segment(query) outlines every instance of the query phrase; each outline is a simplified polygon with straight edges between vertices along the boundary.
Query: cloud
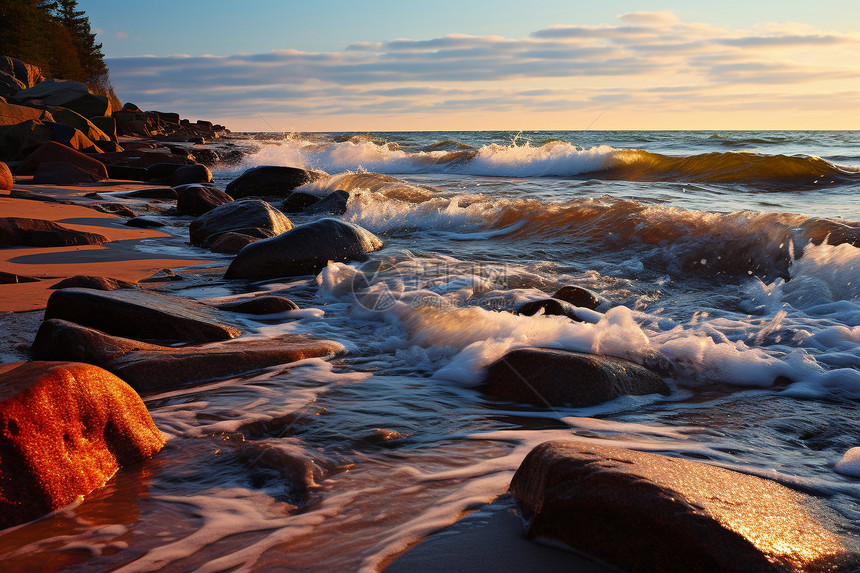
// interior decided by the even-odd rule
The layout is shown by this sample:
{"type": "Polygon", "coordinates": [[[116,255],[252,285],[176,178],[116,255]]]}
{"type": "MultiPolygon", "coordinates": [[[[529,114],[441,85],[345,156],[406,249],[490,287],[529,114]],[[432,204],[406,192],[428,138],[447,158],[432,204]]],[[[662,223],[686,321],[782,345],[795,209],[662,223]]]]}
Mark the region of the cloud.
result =
{"type": "MultiPolygon", "coordinates": [[[[344,116],[403,121],[402,128],[410,130],[409,117],[431,117],[453,122],[471,109],[485,117],[517,114],[518,122],[544,112],[593,115],[611,105],[616,113],[694,113],[698,106],[738,105],[779,100],[781,111],[793,102],[805,102],[828,92],[852,94],[860,75],[856,62],[860,56],[860,37],[828,33],[804,25],[764,23],[749,30],[728,30],[701,23],[683,21],[671,12],[636,12],[619,15],[617,23],[595,26],[559,25],[539,30],[523,38],[454,34],[422,40],[406,39],[355,43],[338,52],[308,52],[286,48],[265,53],[222,56],[178,55],[163,57],[143,56],[108,59],[112,81],[120,95],[147,109],[174,109],[184,116],[203,117],[243,126],[263,112],[333,130],[346,129],[337,122],[344,116]]],[[[835,105],[850,101],[850,95],[833,100],[835,105]]]]}
{"type": "Polygon", "coordinates": [[[120,31],[116,32],[115,37],[117,39],[128,39],[129,37],[128,33],[124,31],[120,31]]]}

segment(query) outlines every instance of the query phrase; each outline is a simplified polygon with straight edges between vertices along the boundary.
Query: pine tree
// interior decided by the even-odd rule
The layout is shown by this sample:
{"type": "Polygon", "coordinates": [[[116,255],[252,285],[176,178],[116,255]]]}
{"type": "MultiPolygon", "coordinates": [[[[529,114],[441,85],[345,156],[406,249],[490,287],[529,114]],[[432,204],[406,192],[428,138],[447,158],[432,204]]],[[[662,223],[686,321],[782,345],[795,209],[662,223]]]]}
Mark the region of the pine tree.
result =
{"type": "Polygon", "coordinates": [[[71,34],[78,52],[78,57],[83,76],[80,80],[89,85],[108,85],[108,71],[104,62],[101,43],[96,43],[95,34],[92,33],[89,20],[84,11],[77,10],[77,0],[56,0],[54,1],[43,1],[41,5],[56,14],[56,20],[62,24],[71,34]]]}

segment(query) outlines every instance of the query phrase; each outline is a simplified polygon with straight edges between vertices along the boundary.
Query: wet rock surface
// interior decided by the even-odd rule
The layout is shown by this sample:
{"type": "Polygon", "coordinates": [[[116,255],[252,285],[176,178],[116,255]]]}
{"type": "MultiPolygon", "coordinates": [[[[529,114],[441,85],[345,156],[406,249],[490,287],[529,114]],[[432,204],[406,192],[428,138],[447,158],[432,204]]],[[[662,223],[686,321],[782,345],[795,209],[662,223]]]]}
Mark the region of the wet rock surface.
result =
{"type": "Polygon", "coordinates": [[[0,367],[0,529],[29,521],[71,503],[76,498],[102,486],[120,467],[146,459],[161,450],[165,440],[154,424],[141,399],[126,383],[108,372],[91,364],[52,362],[30,362],[0,367]]]}
{"type": "Polygon", "coordinates": [[[122,337],[112,336],[93,328],[84,327],[64,320],[50,319],[42,323],[31,350],[36,358],[43,360],[66,360],[83,361],[95,364],[121,377],[138,392],[145,393],[173,389],[198,382],[223,378],[308,358],[330,357],[342,351],[343,347],[338,343],[305,335],[285,335],[268,338],[251,338],[201,346],[167,347],[122,337]]]}
{"type": "Polygon", "coordinates": [[[581,407],[595,405],[625,395],[669,394],[669,387],[658,375],[637,364],[621,359],[553,349],[533,348],[523,348],[509,352],[487,368],[481,388],[485,393],[510,400],[544,406],[568,406],[581,407]]]}
{"type": "Polygon", "coordinates": [[[293,167],[273,166],[260,166],[246,171],[238,178],[227,185],[226,192],[236,199],[252,196],[264,197],[270,196],[286,197],[297,187],[324,177],[322,173],[293,167]]]}
{"type": "Polygon", "coordinates": [[[856,558],[849,555],[840,539],[820,523],[824,517],[816,500],[772,481],[689,460],[576,441],[558,441],[541,443],[526,457],[513,478],[510,489],[528,521],[527,537],[556,541],[627,571],[811,571],[850,570],[856,566],[856,558]]]}
{"type": "Polygon", "coordinates": [[[239,232],[248,228],[260,228],[277,235],[292,229],[293,225],[285,215],[264,201],[255,199],[244,200],[226,203],[211,210],[194,220],[189,227],[190,240],[193,245],[203,246],[208,237],[232,231],[239,232]]]}
{"type": "Polygon", "coordinates": [[[98,329],[117,336],[126,336],[146,340],[192,342],[207,342],[231,339],[240,335],[239,329],[224,323],[218,311],[208,306],[190,299],[137,290],[124,290],[104,291],[85,288],[66,288],[54,292],[49,298],[45,312],[45,320],[57,318],[98,329]]]}
{"type": "Polygon", "coordinates": [[[316,273],[330,261],[344,262],[358,260],[366,260],[368,253],[382,248],[382,241],[376,236],[360,226],[334,219],[324,219],[299,226],[290,231],[275,237],[250,244],[239,253],[228,268],[224,278],[260,279],[287,276],[297,276],[316,273]]]}

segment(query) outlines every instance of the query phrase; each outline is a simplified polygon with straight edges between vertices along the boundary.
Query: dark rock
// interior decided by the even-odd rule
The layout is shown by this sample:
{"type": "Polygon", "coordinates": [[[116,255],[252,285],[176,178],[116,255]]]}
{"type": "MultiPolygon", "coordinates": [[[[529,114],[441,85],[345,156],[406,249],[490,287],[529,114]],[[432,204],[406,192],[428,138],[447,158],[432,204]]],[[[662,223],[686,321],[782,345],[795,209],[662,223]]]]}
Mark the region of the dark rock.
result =
{"type": "Polygon", "coordinates": [[[48,121],[30,120],[15,125],[7,126],[0,126],[0,157],[15,159],[24,159],[42,145],[49,142],[56,142],[71,148],[89,153],[101,153],[100,149],[80,131],[68,126],[48,121]]]}
{"type": "Polygon", "coordinates": [[[109,178],[106,166],[101,161],[59,143],[51,141],[43,144],[26,158],[16,169],[16,173],[23,174],[34,174],[41,163],[48,162],[63,162],[73,165],[92,176],[93,180],[100,181],[109,178]]]}
{"type": "Polygon", "coordinates": [[[141,112],[142,110],[136,105],[130,102],[126,102],[123,106],[122,111],[135,112],[141,112]]]}
{"type": "Polygon", "coordinates": [[[102,276],[80,275],[76,275],[62,280],[48,288],[55,290],[66,288],[86,288],[98,290],[109,291],[121,289],[134,289],[138,287],[133,283],[117,279],[102,276]]]}
{"type": "Polygon", "coordinates": [[[342,221],[331,219],[324,219],[295,228],[275,237],[250,244],[239,253],[228,268],[224,278],[240,278],[256,280],[270,278],[315,274],[325,267],[329,261],[342,262],[367,260],[367,253],[383,248],[382,241],[364,228],[342,221]]]}
{"type": "MultiPolygon", "coordinates": [[[[247,227],[245,228],[238,229],[231,231],[214,233],[203,240],[200,246],[211,249],[212,245],[213,245],[224,236],[234,234],[239,235],[243,235],[254,238],[255,240],[271,238],[277,235],[270,229],[266,229],[257,227],[247,227]]],[[[252,243],[256,241],[248,241],[252,243]]]]}
{"type": "Polygon", "coordinates": [[[241,251],[247,245],[260,240],[260,237],[256,237],[251,235],[231,231],[218,236],[208,247],[211,252],[234,255],[241,251]]]}
{"type": "Polygon", "coordinates": [[[32,277],[19,275],[12,273],[4,272],[0,271],[0,284],[14,284],[25,283],[38,282],[40,279],[32,277]]]}
{"type": "Polygon", "coordinates": [[[255,227],[269,230],[277,235],[293,228],[292,224],[285,215],[264,201],[247,199],[223,204],[213,209],[191,222],[189,229],[191,244],[200,246],[210,236],[231,231],[238,232],[242,229],[255,227]]]}
{"type": "Polygon", "coordinates": [[[89,121],[91,122],[110,138],[110,140],[115,141],[117,140],[116,126],[116,122],[115,118],[108,116],[96,116],[90,118],[89,121]]]}
{"type": "Polygon", "coordinates": [[[123,150],[123,148],[113,141],[107,140],[98,140],[94,142],[96,147],[106,154],[109,153],[121,153],[123,150]]]}
{"type": "Polygon", "coordinates": [[[219,304],[217,308],[226,311],[243,313],[248,314],[261,315],[279,313],[295,310],[299,308],[294,302],[286,298],[277,296],[260,296],[250,299],[219,304]]]}
{"type": "Polygon", "coordinates": [[[128,226],[138,228],[157,228],[165,226],[165,223],[156,220],[143,217],[135,217],[129,220],[124,223],[128,226]]]}
{"type": "Polygon", "coordinates": [[[251,196],[276,196],[285,197],[297,187],[326,176],[323,173],[290,167],[276,166],[262,166],[247,170],[238,178],[227,185],[226,192],[236,199],[251,196]]]}
{"type": "Polygon", "coordinates": [[[5,103],[6,99],[14,96],[14,94],[27,87],[19,80],[12,76],[0,71],[0,99],[3,99],[3,103],[5,103]]]}
{"type": "Polygon", "coordinates": [[[118,165],[107,165],[107,171],[111,179],[138,181],[147,181],[152,178],[152,177],[148,169],[139,167],[133,167],[118,165]]]}
{"type": "Polygon", "coordinates": [[[160,163],[156,163],[146,166],[146,167],[149,172],[151,179],[167,180],[171,175],[184,166],[182,163],[164,162],[160,163]]]}
{"type": "Polygon", "coordinates": [[[104,243],[110,240],[105,236],[93,233],[78,231],[61,226],[51,221],[46,220],[12,217],[2,217],[0,221],[0,246],[58,247],[80,245],[95,245],[104,243]]]}
{"type": "Polygon", "coordinates": [[[199,216],[204,214],[219,206],[233,201],[232,197],[217,188],[196,184],[186,184],[174,188],[177,200],[177,214],[182,215],[199,216]]]}
{"type": "Polygon", "coordinates": [[[552,349],[534,348],[523,348],[511,351],[488,367],[483,382],[483,391],[491,395],[519,402],[533,403],[539,405],[584,407],[599,404],[624,395],[643,395],[657,393],[668,395],[670,391],[665,382],[656,374],[637,364],[621,359],[552,349]]]}
{"type": "Polygon", "coordinates": [[[768,571],[776,572],[852,570],[856,563],[846,568],[848,555],[841,541],[819,521],[823,510],[814,499],[771,481],[698,462],[577,441],[544,442],[529,453],[514,476],[510,488],[528,522],[527,537],[556,541],[631,573],[659,571],[741,572],[768,571]]]}
{"type": "Polygon", "coordinates": [[[142,400],[125,382],[98,367],[88,364],[47,362],[28,362],[12,368],[5,366],[0,377],[0,512],[0,529],[24,523],[62,507],[100,487],[121,467],[147,459],[162,449],[165,439],[155,426],[142,400]]]}
{"type": "Polygon", "coordinates": [[[45,319],[58,318],[94,328],[113,335],[161,341],[202,342],[225,340],[239,336],[240,332],[237,328],[222,323],[216,310],[190,299],[137,290],[102,291],[84,288],[56,290],[49,298],[45,312],[45,319]]]}
{"type": "Polygon", "coordinates": [[[347,203],[350,196],[347,191],[337,190],[327,196],[304,210],[304,214],[326,214],[341,215],[345,213],[347,208],[347,203]]]}
{"type": "MultiPolygon", "coordinates": [[[[69,107],[67,104],[85,96],[90,95],[87,87],[82,83],[73,81],[50,78],[40,82],[33,87],[20,91],[15,94],[15,99],[20,102],[35,99],[39,100],[46,105],[69,107]]],[[[102,113],[97,115],[106,115],[102,113]]]]}
{"type": "Polygon", "coordinates": [[[15,198],[20,199],[37,201],[49,203],[66,204],[73,204],[70,202],[61,200],[55,197],[48,195],[36,193],[20,189],[11,189],[9,195],[10,198],[15,198]]]}
{"type": "Polygon", "coordinates": [[[133,210],[126,206],[118,203],[100,203],[98,204],[92,204],[88,206],[98,211],[119,216],[132,218],[136,217],[136,213],[133,210]]]}
{"type": "Polygon", "coordinates": [[[124,197],[145,198],[151,199],[172,200],[177,200],[177,194],[174,189],[166,187],[157,187],[155,188],[151,188],[136,190],[123,194],[124,197]]]}
{"type": "Polygon", "coordinates": [[[110,141],[110,137],[106,134],[88,119],[76,112],[62,107],[54,106],[48,106],[55,123],[60,123],[74,128],[80,131],[89,139],[94,142],[103,141],[110,141]]]}
{"type": "Polygon", "coordinates": [[[545,315],[556,315],[565,316],[576,321],[583,321],[576,315],[577,307],[567,302],[556,299],[543,299],[539,300],[531,301],[520,306],[516,310],[519,315],[531,316],[541,312],[545,315]]]}
{"type": "Polygon", "coordinates": [[[190,184],[201,183],[210,183],[212,180],[212,175],[210,171],[206,166],[199,164],[183,165],[168,177],[168,183],[173,187],[190,184]]]}
{"type": "Polygon", "coordinates": [[[14,184],[12,175],[11,171],[6,163],[0,161],[0,190],[11,190],[14,184]]]}
{"type": "Polygon", "coordinates": [[[85,94],[78,98],[61,105],[74,111],[87,118],[111,115],[112,110],[109,98],[100,95],[90,94],[85,94]]]}
{"type": "Polygon", "coordinates": [[[299,213],[319,202],[321,200],[318,196],[308,193],[298,191],[294,191],[284,200],[281,206],[281,210],[286,213],[299,213]]]}
{"type": "Polygon", "coordinates": [[[203,381],[226,378],[259,369],[309,358],[334,356],[344,348],[338,343],[304,335],[285,335],[263,339],[238,339],[227,344],[208,344],[204,347],[191,346],[177,347],[161,346],[109,335],[96,329],[84,327],[68,321],[54,319],[43,322],[38,332],[32,348],[34,355],[42,358],[79,360],[98,365],[120,376],[139,392],[155,392],[203,381]]]}
{"type": "Polygon", "coordinates": [[[601,304],[599,297],[594,293],[584,288],[572,286],[564,286],[557,291],[552,297],[564,301],[578,307],[582,307],[594,310],[601,304]]]}
{"type": "Polygon", "coordinates": [[[90,183],[98,181],[93,175],[72,164],[59,161],[53,162],[42,162],[38,166],[31,182],[33,184],[72,185],[83,183],[90,183]]]}

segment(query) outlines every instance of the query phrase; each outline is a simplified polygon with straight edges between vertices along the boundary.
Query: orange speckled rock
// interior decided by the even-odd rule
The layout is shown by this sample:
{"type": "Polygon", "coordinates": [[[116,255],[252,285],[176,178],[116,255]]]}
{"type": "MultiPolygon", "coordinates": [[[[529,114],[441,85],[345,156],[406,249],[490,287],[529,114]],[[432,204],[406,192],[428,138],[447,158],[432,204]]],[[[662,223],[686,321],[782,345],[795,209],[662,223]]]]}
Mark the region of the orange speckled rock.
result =
{"type": "Polygon", "coordinates": [[[140,397],[123,381],[105,370],[88,364],[63,362],[27,362],[14,367],[0,367],[0,529],[29,521],[63,506],[101,486],[122,466],[143,460],[159,452],[166,441],[154,424],[140,397]]]}

